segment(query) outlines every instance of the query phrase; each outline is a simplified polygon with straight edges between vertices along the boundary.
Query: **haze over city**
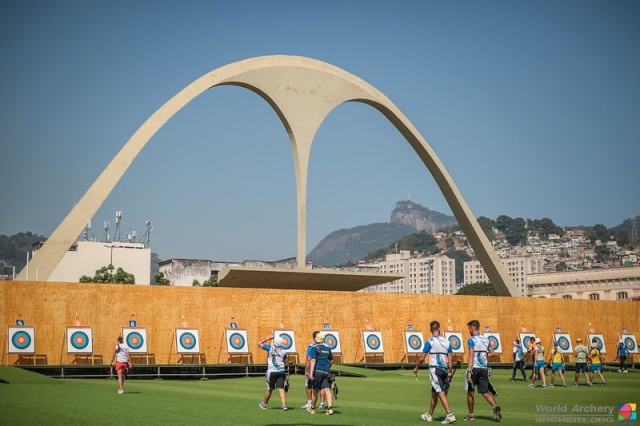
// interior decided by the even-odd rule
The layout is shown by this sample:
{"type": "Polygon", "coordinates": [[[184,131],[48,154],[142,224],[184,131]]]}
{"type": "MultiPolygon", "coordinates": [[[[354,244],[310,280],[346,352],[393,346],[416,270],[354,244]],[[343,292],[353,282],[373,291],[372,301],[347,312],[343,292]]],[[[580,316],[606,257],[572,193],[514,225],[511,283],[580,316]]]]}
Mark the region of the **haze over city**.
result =
{"type": "MultiPolygon", "coordinates": [[[[63,0],[58,2],[5,2],[0,5],[0,49],[3,59],[0,120],[2,203],[1,235],[29,231],[48,236],[136,130],[162,104],[198,77],[221,66],[251,57],[278,54],[306,56],[336,65],[373,85],[393,101],[431,145],[451,175],[475,216],[549,217],[560,226],[605,224],[612,227],[639,213],[640,105],[640,3],[635,1],[441,2],[350,2],[346,3],[258,2],[136,2],[80,3],[63,0]]],[[[274,111],[257,95],[239,87],[215,87],[185,107],[152,138],[92,220],[92,234],[102,239],[104,219],[115,225],[115,210],[123,210],[123,233],[135,230],[142,236],[147,217],[154,222],[150,248],[162,258],[204,258],[220,260],[279,259],[296,255],[296,207],[294,169],[288,136],[274,111]]],[[[315,138],[310,160],[307,220],[307,253],[331,231],[387,220],[397,201],[408,198],[431,209],[452,214],[432,177],[402,136],[378,111],[361,104],[344,104],[329,115],[315,138]]]]}

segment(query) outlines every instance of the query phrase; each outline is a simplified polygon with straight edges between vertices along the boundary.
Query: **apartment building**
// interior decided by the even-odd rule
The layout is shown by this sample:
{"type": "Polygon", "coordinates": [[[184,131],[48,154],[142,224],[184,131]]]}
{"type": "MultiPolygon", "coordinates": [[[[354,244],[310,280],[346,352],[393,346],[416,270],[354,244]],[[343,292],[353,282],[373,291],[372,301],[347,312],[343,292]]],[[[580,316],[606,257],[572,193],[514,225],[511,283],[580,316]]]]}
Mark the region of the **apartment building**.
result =
{"type": "MultiPolygon", "coordinates": [[[[530,274],[539,273],[543,272],[543,267],[544,263],[542,256],[520,256],[500,259],[513,280],[516,286],[521,292],[524,297],[528,296],[527,277],[530,274]]],[[[489,282],[489,279],[484,270],[481,264],[478,260],[464,262],[464,285],[483,282],[489,282]]]]}
{"type": "Polygon", "coordinates": [[[432,294],[455,294],[456,290],[455,279],[455,260],[443,255],[424,257],[414,254],[407,250],[403,250],[398,253],[386,255],[384,261],[369,264],[365,266],[376,269],[379,273],[391,273],[405,275],[405,278],[382,284],[371,286],[361,291],[366,292],[397,293],[432,294]]]}

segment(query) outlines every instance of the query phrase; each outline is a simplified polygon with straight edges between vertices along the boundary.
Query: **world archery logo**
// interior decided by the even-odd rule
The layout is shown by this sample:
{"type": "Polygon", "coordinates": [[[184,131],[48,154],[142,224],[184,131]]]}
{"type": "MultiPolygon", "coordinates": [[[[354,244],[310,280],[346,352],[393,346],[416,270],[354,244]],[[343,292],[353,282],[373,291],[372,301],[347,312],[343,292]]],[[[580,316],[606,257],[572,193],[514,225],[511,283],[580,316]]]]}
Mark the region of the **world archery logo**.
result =
{"type": "Polygon", "coordinates": [[[623,403],[618,405],[618,421],[620,422],[629,423],[637,421],[636,403],[623,403]]]}

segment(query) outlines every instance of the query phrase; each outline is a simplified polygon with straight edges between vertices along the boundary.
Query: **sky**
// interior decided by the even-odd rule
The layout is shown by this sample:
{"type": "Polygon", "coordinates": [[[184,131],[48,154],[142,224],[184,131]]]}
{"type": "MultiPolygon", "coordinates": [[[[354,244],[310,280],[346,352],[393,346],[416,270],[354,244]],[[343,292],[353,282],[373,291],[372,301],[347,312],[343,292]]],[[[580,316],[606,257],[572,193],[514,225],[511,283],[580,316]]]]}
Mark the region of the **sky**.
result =
{"type": "MultiPolygon", "coordinates": [[[[367,81],[391,99],[430,144],[457,185],[475,217],[550,218],[560,226],[604,224],[610,228],[640,213],[640,1],[385,1],[313,2],[291,1],[112,1],[106,2],[13,0],[0,2],[0,130],[2,205],[0,212],[0,235],[31,231],[48,237],[125,143],[152,113],[187,85],[208,72],[234,62],[263,55],[299,55],[327,62],[367,81]]],[[[94,216],[90,234],[101,240],[108,219],[113,237],[116,210],[123,211],[122,235],[133,231],[142,236],[147,218],[154,222],[149,246],[161,259],[190,258],[228,261],[285,259],[296,255],[296,206],[293,158],[286,130],[266,101],[240,87],[217,87],[207,91],[183,108],[152,138],[94,216]]],[[[387,221],[397,201],[409,199],[433,210],[453,214],[432,177],[403,137],[379,112],[363,104],[348,103],[335,108],[320,128],[313,142],[309,168],[307,218],[307,254],[332,231],[387,221]]]]}

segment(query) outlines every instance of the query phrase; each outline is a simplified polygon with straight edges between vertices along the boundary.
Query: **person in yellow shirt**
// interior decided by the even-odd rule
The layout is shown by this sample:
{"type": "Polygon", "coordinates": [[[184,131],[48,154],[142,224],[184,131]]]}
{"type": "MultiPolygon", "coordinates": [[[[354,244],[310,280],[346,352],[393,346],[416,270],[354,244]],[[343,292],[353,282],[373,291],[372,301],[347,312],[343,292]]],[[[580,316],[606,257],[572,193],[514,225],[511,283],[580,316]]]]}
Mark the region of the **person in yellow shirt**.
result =
{"type": "Polygon", "coordinates": [[[553,341],[554,346],[551,352],[550,362],[552,367],[551,379],[551,383],[548,387],[554,387],[556,371],[558,372],[562,380],[562,387],[566,387],[566,383],[564,374],[565,364],[564,356],[560,349],[559,350],[558,341],[553,341]]]}
{"type": "Polygon", "coordinates": [[[592,383],[596,372],[597,372],[601,379],[601,384],[604,385],[606,384],[603,374],[603,370],[601,360],[600,358],[601,354],[600,350],[598,348],[597,340],[594,339],[592,342],[592,348],[589,355],[591,362],[590,369],[589,367],[590,373],[590,383],[592,383]]]}

